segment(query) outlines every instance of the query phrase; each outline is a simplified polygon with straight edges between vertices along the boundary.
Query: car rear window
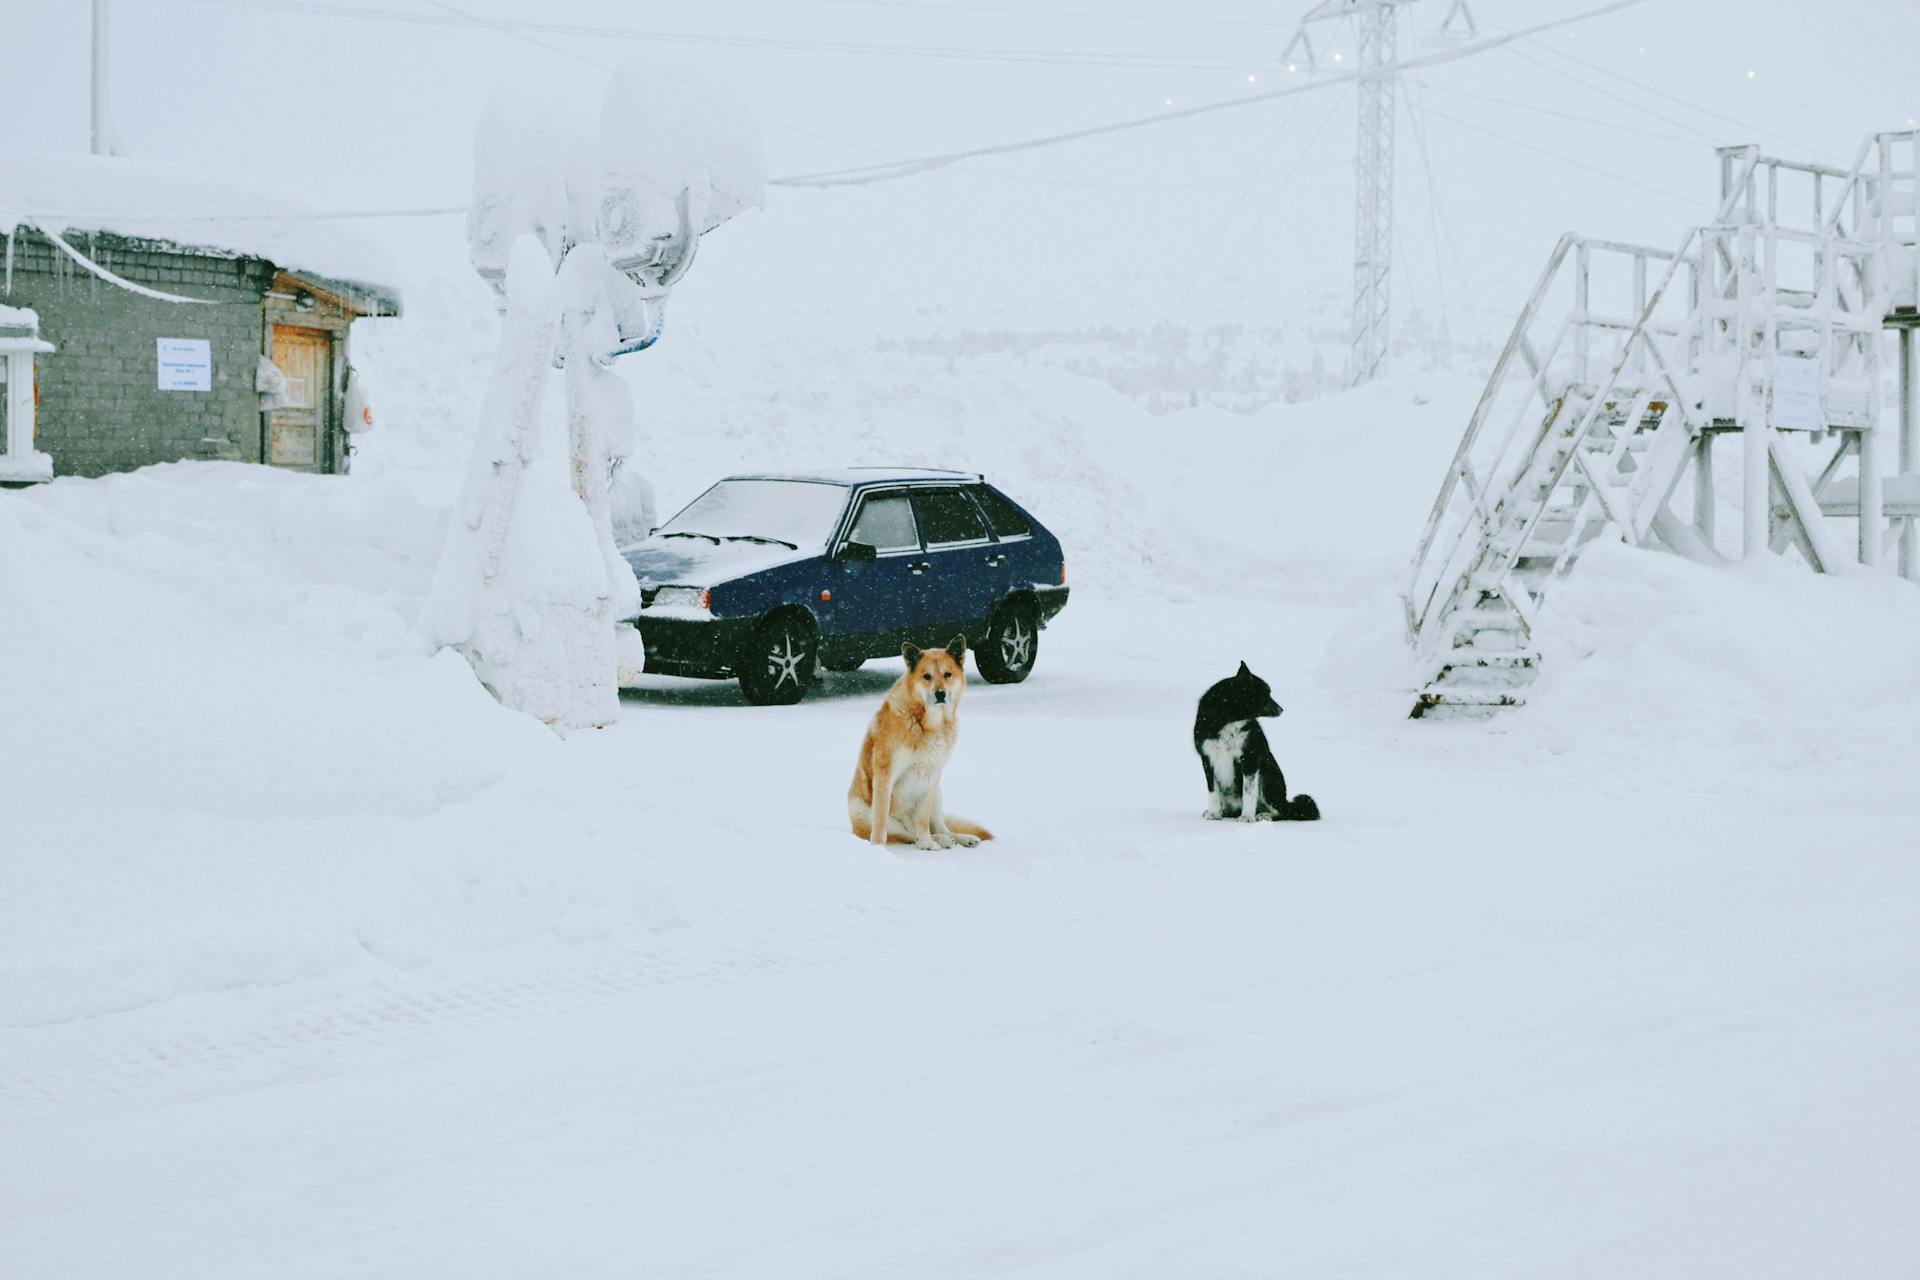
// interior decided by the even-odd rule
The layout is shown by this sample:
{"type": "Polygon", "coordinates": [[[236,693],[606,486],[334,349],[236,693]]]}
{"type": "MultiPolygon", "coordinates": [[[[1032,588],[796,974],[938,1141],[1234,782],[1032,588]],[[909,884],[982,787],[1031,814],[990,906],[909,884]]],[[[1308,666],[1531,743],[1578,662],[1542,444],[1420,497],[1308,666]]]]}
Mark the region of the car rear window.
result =
{"type": "Polygon", "coordinates": [[[1032,531],[1031,523],[1025,515],[1008,500],[996,491],[984,485],[970,487],[969,491],[985,513],[996,535],[1003,539],[1030,535],[1032,531]]]}
{"type": "Polygon", "coordinates": [[[865,543],[882,552],[919,548],[919,540],[912,508],[907,496],[898,494],[884,494],[865,497],[849,535],[849,541],[865,543]]]}
{"type": "Polygon", "coordinates": [[[928,546],[985,540],[987,536],[986,526],[977,510],[959,490],[933,490],[915,494],[915,503],[928,546]]]}

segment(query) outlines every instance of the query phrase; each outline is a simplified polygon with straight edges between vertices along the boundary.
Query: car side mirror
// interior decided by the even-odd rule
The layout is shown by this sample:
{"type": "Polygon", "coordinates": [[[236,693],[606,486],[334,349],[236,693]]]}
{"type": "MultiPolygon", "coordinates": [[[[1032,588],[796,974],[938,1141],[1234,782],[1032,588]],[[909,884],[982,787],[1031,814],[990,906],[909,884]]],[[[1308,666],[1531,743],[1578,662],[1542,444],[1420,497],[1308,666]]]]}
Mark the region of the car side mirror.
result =
{"type": "Polygon", "coordinates": [[[877,550],[873,545],[855,541],[843,543],[833,558],[841,563],[873,563],[877,558],[877,550]]]}

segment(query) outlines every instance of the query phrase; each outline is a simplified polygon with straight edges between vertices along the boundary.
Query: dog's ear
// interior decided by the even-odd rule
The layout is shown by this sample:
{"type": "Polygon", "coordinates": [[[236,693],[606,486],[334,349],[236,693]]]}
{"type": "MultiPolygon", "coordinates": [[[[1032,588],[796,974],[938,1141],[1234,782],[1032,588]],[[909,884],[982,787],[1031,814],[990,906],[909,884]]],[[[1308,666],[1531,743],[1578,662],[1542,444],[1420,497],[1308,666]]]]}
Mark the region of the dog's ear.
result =
{"type": "Polygon", "coordinates": [[[902,644],[902,654],[907,666],[911,670],[918,662],[923,652],[911,642],[902,644]]]}
{"type": "Polygon", "coordinates": [[[946,646],[949,654],[956,662],[960,662],[965,657],[967,642],[963,633],[955,636],[946,646]]]}
{"type": "Polygon", "coordinates": [[[1241,660],[1236,676],[1243,677],[1249,677],[1253,674],[1245,661],[1241,660]]]}

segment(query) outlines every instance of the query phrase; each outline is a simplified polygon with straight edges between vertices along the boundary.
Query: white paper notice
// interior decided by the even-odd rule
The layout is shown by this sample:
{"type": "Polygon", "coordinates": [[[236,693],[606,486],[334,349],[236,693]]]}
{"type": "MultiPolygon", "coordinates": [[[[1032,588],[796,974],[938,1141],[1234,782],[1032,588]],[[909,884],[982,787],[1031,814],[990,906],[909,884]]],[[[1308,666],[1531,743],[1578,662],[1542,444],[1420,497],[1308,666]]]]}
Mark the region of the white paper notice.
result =
{"type": "Polygon", "coordinates": [[[159,338],[158,342],[158,389],[174,391],[210,391],[212,385],[210,342],[204,339],[181,339],[159,338]]]}
{"type": "Polygon", "coordinates": [[[1825,430],[1828,426],[1824,397],[1824,372],[1822,362],[1814,358],[1779,356],[1776,361],[1773,395],[1773,426],[1777,429],[1815,431],[1825,430]]]}

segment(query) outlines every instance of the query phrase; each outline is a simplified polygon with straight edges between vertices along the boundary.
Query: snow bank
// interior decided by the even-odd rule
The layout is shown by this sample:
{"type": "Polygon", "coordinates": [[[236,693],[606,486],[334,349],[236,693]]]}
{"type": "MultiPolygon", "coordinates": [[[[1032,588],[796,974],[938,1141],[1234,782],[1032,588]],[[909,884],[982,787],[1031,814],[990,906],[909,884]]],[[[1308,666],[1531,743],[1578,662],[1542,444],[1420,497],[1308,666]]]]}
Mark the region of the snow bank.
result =
{"type": "MultiPolygon", "coordinates": [[[[651,480],[659,516],[668,517],[720,476],[748,469],[807,469],[847,465],[938,466],[982,471],[1037,514],[1065,543],[1071,582],[1105,592],[1182,600],[1196,591],[1268,592],[1289,600],[1351,604],[1397,579],[1480,385],[1468,378],[1393,379],[1349,395],[1243,415],[1205,408],[1158,416],[1094,380],[1013,358],[953,360],[899,352],[875,353],[801,335],[757,345],[714,342],[697,331],[671,331],[657,347],[615,366],[632,386],[640,443],[636,470],[651,480]]],[[[424,488],[444,487],[465,454],[492,338],[484,289],[462,283],[422,294],[408,319],[363,321],[355,327],[356,359],[387,374],[382,433],[365,441],[356,467],[411,476],[424,488]]]]}
{"type": "Polygon", "coordinates": [[[1888,573],[1821,576],[1779,558],[1717,570],[1658,552],[1597,543],[1549,597],[1542,617],[1543,675],[1529,696],[1541,713],[1527,717],[1522,729],[1561,751],[1577,751],[1588,733],[1609,740],[1602,750],[1681,768],[1692,756],[1707,786],[1718,773],[1805,769],[1812,778],[1839,764],[1856,778],[1879,777],[1908,789],[1920,750],[1920,644],[1920,590],[1888,573]]]}
{"type": "MultiPolygon", "coordinates": [[[[355,346],[388,393],[349,478],[309,477],[229,464],[181,464],[0,496],[0,649],[20,672],[0,726],[10,836],[0,860],[0,1023],[53,1021],[198,991],[380,962],[417,966],[449,951],[695,922],[699,955],[811,930],[858,928],[868,909],[890,920],[901,895],[948,891],[886,867],[846,871],[834,817],[800,816],[844,786],[844,761],[819,744],[858,727],[868,690],[814,709],[823,736],[783,730],[798,782],[784,817],[718,794],[712,761],[738,749],[732,690],[712,685],[628,710],[620,729],[566,740],[492,702],[456,656],[432,657],[415,628],[460,478],[495,322],[479,283],[423,299],[407,320],[361,323],[355,346]],[[749,854],[793,822],[812,862],[749,854]],[[763,910],[739,906],[738,857],[752,863],[763,910]],[[627,732],[661,743],[638,772],[627,732]]],[[[1653,790],[1681,809],[1689,787],[1810,787],[1850,804],[1903,793],[1920,746],[1908,709],[1920,691],[1920,594],[1889,580],[1819,579],[1784,564],[1719,573],[1655,554],[1596,546],[1550,599],[1545,670],[1528,709],[1489,724],[1413,725],[1394,589],[1476,386],[1468,381],[1390,382],[1357,394],[1243,418],[1201,410],[1156,418],[1100,383],[1006,359],[966,364],[857,353],[806,340],[743,351],[684,337],[629,365],[644,437],[638,460],[668,514],[719,475],[743,469],[869,463],[979,467],[1033,507],[1064,539],[1076,600],[1047,640],[1058,658],[1008,702],[1065,722],[1150,698],[1168,734],[1099,745],[1143,787],[1188,771],[1184,726],[1199,675],[1245,656],[1285,694],[1290,777],[1319,794],[1337,761],[1351,806],[1390,826],[1457,804],[1467,831],[1502,777],[1538,778],[1588,806],[1653,790]]],[[[557,378],[541,411],[561,420],[557,378]]]]}
{"type": "Polygon", "coordinates": [[[0,497],[0,652],[22,656],[33,678],[8,685],[8,715],[0,728],[19,771],[8,776],[41,806],[86,809],[108,791],[116,806],[258,815],[419,814],[486,786],[504,770],[493,702],[473,684],[458,659],[432,658],[411,627],[436,555],[443,516],[387,482],[336,484],[240,464],[190,463],[88,481],[64,480],[0,497]]]}
{"type": "Polygon", "coordinates": [[[60,233],[93,231],[164,242],[201,252],[262,257],[281,267],[360,284],[392,288],[397,266],[384,247],[349,220],[312,218],[312,209],[286,196],[231,178],[167,164],[118,157],[0,150],[0,235],[26,223],[41,222],[60,233]]]}

